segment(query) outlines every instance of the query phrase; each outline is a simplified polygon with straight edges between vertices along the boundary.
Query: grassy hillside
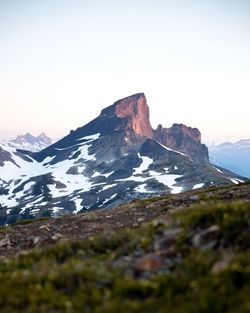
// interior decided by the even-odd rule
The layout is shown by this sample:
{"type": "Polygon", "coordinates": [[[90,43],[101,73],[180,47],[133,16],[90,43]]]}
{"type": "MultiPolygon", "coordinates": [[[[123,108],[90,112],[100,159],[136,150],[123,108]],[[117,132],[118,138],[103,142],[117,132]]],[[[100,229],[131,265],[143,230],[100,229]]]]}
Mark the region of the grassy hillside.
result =
{"type": "Polygon", "coordinates": [[[92,313],[119,312],[171,312],[175,313],[226,312],[250,312],[250,183],[231,187],[215,188],[134,202],[128,205],[112,210],[97,211],[56,220],[45,220],[13,226],[0,231],[0,250],[2,254],[0,261],[0,312],[47,312],[88,312],[92,313]]]}

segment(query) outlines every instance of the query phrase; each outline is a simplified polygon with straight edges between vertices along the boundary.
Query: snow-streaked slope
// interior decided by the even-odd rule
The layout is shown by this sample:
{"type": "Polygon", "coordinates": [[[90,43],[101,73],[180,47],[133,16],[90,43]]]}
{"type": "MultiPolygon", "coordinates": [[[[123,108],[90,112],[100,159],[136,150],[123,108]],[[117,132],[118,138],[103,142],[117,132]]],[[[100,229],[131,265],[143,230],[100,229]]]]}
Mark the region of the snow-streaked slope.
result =
{"type": "MultiPolygon", "coordinates": [[[[57,188],[55,184],[47,185],[53,198],[68,195],[79,189],[82,191],[88,191],[92,185],[89,181],[89,179],[82,174],[74,175],[67,173],[70,168],[74,166],[76,162],[80,159],[84,161],[95,160],[95,156],[88,153],[88,150],[90,146],[90,142],[99,137],[99,133],[94,136],[81,139],[88,139],[83,144],[82,142],[73,153],[78,153],[78,159],[70,159],[64,160],[53,165],[50,164],[55,157],[47,157],[41,163],[29,157],[29,161],[24,160],[20,155],[16,154],[16,149],[9,146],[3,143],[2,145],[5,151],[9,152],[13,161],[4,161],[4,165],[0,169],[0,176],[5,186],[8,185],[8,195],[0,195],[0,205],[10,207],[17,205],[21,199],[29,197],[29,190],[31,193],[31,187],[34,183],[34,178],[40,176],[48,174],[52,174],[54,181],[59,182],[63,188],[57,188]],[[14,192],[14,190],[18,190],[19,186],[23,186],[22,193],[18,192],[14,192]]],[[[81,162],[80,169],[82,172],[84,169],[84,162],[81,162]]]]}
{"type": "Polygon", "coordinates": [[[150,188],[147,188],[147,183],[145,182],[148,182],[153,179],[164,185],[169,188],[170,188],[172,194],[173,193],[180,193],[183,189],[183,187],[177,186],[177,184],[176,179],[181,177],[183,175],[170,174],[166,168],[164,174],[151,170],[149,170],[149,166],[153,163],[153,159],[138,154],[138,157],[141,158],[142,162],[140,166],[140,167],[135,169],[133,175],[127,178],[119,180],[121,181],[125,181],[125,180],[129,181],[131,180],[142,183],[142,184],[135,189],[137,192],[147,192],[147,189],[150,190],[150,188]]]}
{"type": "Polygon", "coordinates": [[[132,142],[131,146],[118,146],[116,142],[121,143],[120,137],[112,137],[96,133],[91,135],[81,136],[71,141],[61,142],[50,147],[38,159],[36,154],[22,154],[14,148],[2,143],[2,162],[0,168],[0,209],[7,215],[1,223],[8,223],[19,218],[31,218],[45,214],[53,216],[58,216],[62,214],[77,213],[83,210],[105,207],[111,207],[117,204],[123,203],[139,197],[147,197],[164,193],[178,193],[188,189],[199,188],[213,184],[216,179],[220,182],[236,183],[240,182],[239,178],[230,175],[215,167],[197,164],[187,155],[166,147],[151,139],[135,138],[136,145],[132,142]]]}

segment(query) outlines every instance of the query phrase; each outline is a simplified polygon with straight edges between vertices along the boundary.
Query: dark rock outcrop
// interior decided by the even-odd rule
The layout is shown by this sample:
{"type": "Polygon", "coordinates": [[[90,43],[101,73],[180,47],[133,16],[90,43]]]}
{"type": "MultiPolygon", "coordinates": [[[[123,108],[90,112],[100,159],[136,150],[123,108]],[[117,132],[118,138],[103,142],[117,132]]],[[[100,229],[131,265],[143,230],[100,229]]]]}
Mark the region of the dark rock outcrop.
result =
{"type": "Polygon", "coordinates": [[[154,137],[157,141],[166,146],[172,149],[182,152],[190,157],[194,160],[200,163],[209,163],[208,151],[207,147],[201,143],[201,134],[199,130],[195,128],[188,127],[182,124],[173,124],[173,126],[169,128],[163,128],[161,124],[157,128],[154,133],[154,137]]]}

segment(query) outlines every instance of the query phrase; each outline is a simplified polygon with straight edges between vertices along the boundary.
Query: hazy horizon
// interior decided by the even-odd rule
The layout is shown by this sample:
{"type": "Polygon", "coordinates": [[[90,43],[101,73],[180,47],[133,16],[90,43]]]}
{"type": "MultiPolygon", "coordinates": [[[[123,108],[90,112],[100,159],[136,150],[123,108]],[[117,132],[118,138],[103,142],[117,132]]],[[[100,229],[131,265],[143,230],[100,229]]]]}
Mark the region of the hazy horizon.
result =
{"type": "Polygon", "coordinates": [[[202,134],[202,141],[233,141],[250,138],[249,118],[250,114],[250,1],[240,0],[236,2],[223,0],[201,1],[192,0],[188,1],[93,1],[67,0],[56,1],[21,1],[0,1],[0,107],[1,111],[0,138],[12,138],[27,132],[37,135],[43,132],[54,138],[65,136],[69,131],[85,124],[96,117],[104,107],[109,106],[117,100],[138,92],[145,92],[150,110],[150,120],[154,129],[160,123],[169,128],[173,123],[180,123],[199,128],[202,134]]]}

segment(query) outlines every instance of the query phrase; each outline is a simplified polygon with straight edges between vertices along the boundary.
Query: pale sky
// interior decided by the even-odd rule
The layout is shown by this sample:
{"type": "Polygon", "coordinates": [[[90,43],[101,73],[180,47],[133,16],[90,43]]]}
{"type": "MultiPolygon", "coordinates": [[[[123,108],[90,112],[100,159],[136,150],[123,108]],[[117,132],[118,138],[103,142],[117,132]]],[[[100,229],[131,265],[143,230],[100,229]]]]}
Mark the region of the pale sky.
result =
{"type": "Polygon", "coordinates": [[[119,99],[138,92],[145,92],[150,109],[151,123],[154,128],[160,123],[169,128],[174,123],[180,123],[199,128],[202,134],[203,141],[219,140],[232,140],[250,137],[250,0],[244,0],[164,0],[125,0],[121,1],[89,0],[0,0],[0,138],[13,137],[21,133],[30,132],[36,135],[43,131],[54,137],[64,136],[72,129],[82,126],[98,115],[102,109],[119,99]]]}

